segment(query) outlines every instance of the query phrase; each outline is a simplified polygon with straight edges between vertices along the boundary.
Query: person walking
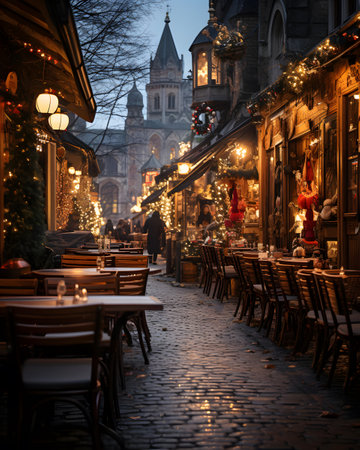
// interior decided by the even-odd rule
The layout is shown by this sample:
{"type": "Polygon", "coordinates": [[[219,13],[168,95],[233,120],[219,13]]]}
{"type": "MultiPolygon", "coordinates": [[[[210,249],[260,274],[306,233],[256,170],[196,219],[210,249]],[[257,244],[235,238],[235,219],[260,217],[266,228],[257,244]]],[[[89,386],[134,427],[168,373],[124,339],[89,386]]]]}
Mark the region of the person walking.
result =
{"type": "Polygon", "coordinates": [[[148,233],[147,238],[147,247],[149,255],[152,255],[152,263],[157,265],[157,256],[161,251],[161,246],[165,236],[165,224],[161,219],[158,211],[154,211],[151,217],[147,219],[144,225],[143,232],[148,233]]]}

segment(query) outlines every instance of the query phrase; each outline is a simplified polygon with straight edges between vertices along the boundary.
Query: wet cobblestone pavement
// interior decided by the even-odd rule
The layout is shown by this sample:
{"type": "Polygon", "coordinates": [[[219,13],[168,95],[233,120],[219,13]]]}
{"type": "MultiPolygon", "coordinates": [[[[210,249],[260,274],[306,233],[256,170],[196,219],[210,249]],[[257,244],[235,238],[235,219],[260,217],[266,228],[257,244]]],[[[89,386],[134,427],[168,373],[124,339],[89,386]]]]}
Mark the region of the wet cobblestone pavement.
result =
{"type": "MultiPolygon", "coordinates": [[[[290,351],[276,346],[255,329],[233,319],[236,301],[235,297],[222,304],[202,294],[202,290],[195,287],[173,287],[167,277],[150,277],[147,293],[158,297],[164,304],[164,311],[146,314],[152,334],[152,350],[149,366],[145,366],[137,341],[132,348],[126,348],[124,357],[127,388],[120,396],[121,418],[118,428],[128,450],[198,448],[215,449],[360,449],[360,392],[358,387],[348,395],[342,394],[342,377],[336,378],[333,388],[325,388],[326,374],[318,382],[311,368],[311,355],[292,358],[290,351]]],[[[72,429],[72,423],[79,420],[79,413],[65,409],[57,413],[67,422],[66,432],[63,426],[54,438],[58,443],[50,443],[47,430],[38,431],[33,449],[54,448],[80,449],[91,448],[87,431],[72,429]]],[[[117,449],[115,443],[106,437],[103,444],[106,449],[117,449]]]]}

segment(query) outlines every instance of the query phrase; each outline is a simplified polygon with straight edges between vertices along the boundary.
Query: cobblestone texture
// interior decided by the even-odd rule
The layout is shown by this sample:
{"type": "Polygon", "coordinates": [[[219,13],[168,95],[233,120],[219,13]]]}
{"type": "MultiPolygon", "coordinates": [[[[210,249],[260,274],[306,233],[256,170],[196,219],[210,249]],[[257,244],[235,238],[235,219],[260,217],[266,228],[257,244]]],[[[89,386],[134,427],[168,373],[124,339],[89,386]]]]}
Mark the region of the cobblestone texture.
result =
{"type": "MultiPolygon", "coordinates": [[[[317,381],[311,368],[310,355],[293,358],[288,350],[278,347],[253,328],[233,320],[236,298],[222,304],[205,296],[198,287],[173,287],[167,277],[150,277],[147,293],[158,297],[164,304],[164,311],[146,314],[152,334],[152,350],[149,367],[144,365],[141,352],[136,342],[124,354],[127,389],[120,396],[121,418],[118,428],[129,450],[162,449],[307,449],[356,449],[360,447],[360,395],[358,387],[347,396],[342,393],[342,378],[338,377],[330,390],[324,387],[326,376],[317,381]],[[336,418],[320,417],[323,411],[333,412],[336,418]]],[[[91,445],[86,432],[73,427],[80,417],[76,412],[64,409],[58,413],[56,422],[65,419],[68,425],[56,434],[57,444],[50,447],[46,431],[42,439],[37,438],[35,448],[40,449],[58,448],[85,449],[91,445]]],[[[106,450],[118,448],[106,437],[104,443],[106,450]]]]}

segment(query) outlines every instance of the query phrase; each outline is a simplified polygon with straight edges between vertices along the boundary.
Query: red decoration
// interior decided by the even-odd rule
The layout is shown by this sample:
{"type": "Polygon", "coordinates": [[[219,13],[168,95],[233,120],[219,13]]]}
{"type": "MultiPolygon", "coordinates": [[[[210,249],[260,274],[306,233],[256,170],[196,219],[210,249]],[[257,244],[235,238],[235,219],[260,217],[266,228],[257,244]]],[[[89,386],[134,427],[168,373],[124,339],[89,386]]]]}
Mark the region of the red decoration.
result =
{"type": "Polygon", "coordinates": [[[206,134],[211,131],[212,127],[212,122],[209,116],[213,116],[214,111],[211,107],[206,105],[204,102],[201,106],[196,107],[194,112],[192,115],[192,119],[193,123],[190,128],[198,135],[202,135],[206,134]],[[200,114],[205,114],[205,123],[200,118],[200,114]]]}

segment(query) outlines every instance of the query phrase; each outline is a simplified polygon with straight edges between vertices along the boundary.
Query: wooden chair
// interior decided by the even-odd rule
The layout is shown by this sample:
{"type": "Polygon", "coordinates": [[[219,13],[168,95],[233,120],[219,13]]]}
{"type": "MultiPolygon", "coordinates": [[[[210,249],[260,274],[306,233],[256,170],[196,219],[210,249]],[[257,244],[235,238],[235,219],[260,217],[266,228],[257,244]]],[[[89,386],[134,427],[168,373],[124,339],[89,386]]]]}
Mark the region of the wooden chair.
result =
{"type": "Polygon", "coordinates": [[[344,385],[344,390],[347,391],[356,377],[357,365],[357,354],[360,349],[360,316],[358,312],[353,312],[360,292],[360,271],[350,270],[346,270],[344,275],[323,272],[323,277],[328,295],[330,309],[331,309],[336,328],[336,340],[334,346],[333,359],[328,381],[328,385],[330,386],[334,375],[341,347],[345,344],[348,351],[348,370],[344,385]],[[345,317],[343,323],[339,322],[339,317],[345,317]]]}
{"type": "Polygon", "coordinates": [[[298,349],[302,344],[304,340],[304,336],[303,331],[304,331],[303,322],[305,317],[306,311],[305,307],[302,302],[296,276],[297,274],[298,266],[294,265],[280,264],[276,264],[276,270],[281,290],[284,297],[286,297],[284,316],[285,320],[280,339],[280,345],[282,345],[284,341],[286,331],[292,331],[294,334],[295,340],[293,353],[296,353],[298,349]]]}
{"type": "Polygon", "coordinates": [[[207,265],[205,252],[204,245],[200,245],[199,250],[200,250],[201,266],[201,271],[199,284],[199,288],[200,288],[204,285],[203,293],[205,291],[205,287],[208,275],[207,265]]]}
{"type": "Polygon", "coordinates": [[[115,254],[117,255],[113,255],[114,259],[114,266],[117,267],[144,267],[144,268],[148,267],[148,256],[139,254],[140,255],[129,255],[123,254],[125,255],[115,254]]]}
{"type": "Polygon", "coordinates": [[[66,295],[73,295],[75,284],[79,285],[80,289],[85,288],[87,289],[88,295],[95,294],[115,295],[118,291],[116,275],[112,274],[101,276],[72,277],[52,278],[54,277],[46,278],[44,279],[45,295],[53,296],[57,294],[57,286],[60,280],[65,281],[66,287],[66,295]]]}
{"type": "Polygon", "coordinates": [[[259,265],[266,290],[268,299],[268,315],[266,319],[267,325],[267,337],[270,333],[274,312],[275,314],[275,329],[273,338],[274,342],[278,342],[281,335],[282,335],[282,326],[288,326],[288,315],[284,315],[285,311],[290,313],[292,309],[296,309],[298,304],[298,299],[288,298],[286,294],[281,290],[278,275],[272,261],[259,259],[259,265]],[[283,318],[285,318],[285,322],[283,325],[283,318]]]}
{"type": "Polygon", "coordinates": [[[38,279],[17,279],[0,279],[0,296],[27,296],[36,295],[37,291],[38,283],[38,279]]]}
{"type": "MultiPolygon", "coordinates": [[[[206,278],[203,292],[210,296],[211,292],[212,284],[214,280],[214,278],[217,283],[218,279],[217,269],[214,261],[215,257],[215,252],[213,256],[214,247],[208,246],[209,245],[204,245],[203,250],[204,248],[204,252],[207,270],[206,274],[206,278]]],[[[214,295],[215,295],[216,288],[216,284],[215,282],[214,295]]]]}
{"type": "Polygon", "coordinates": [[[232,255],[234,268],[237,272],[240,285],[240,288],[238,302],[234,313],[234,317],[236,317],[239,311],[244,309],[249,293],[250,292],[248,283],[246,279],[246,275],[244,272],[243,265],[241,259],[241,254],[233,253],[232,255]]]}
{"type": "MultiPolygon", "coordinates": [[[[97,255],[91,255],[65,254],[61,256],[61,265],[63,268],[86,267],[97,267],[97,255]]],[[[105,267],[110,267],[114,266],[114,257],[109,255],[103,256],[105,262],[105,267]]]]}
{"type": "Polygon", "coordinates": [[[257,256],[248,255],[243,254],[240,258],[239,262],[246,278],[247,288],[247,293],[246,302],[240,316],[240,320],[248,311],[247,325],[250,325],[254,316],[256,304],[260,302],[261,312],[261,316],[258,331],[262,329],[264,323],[266,310],[268,302],[268,298],[259,264],[259,260],[257,256]]]}
{"type": "Polygon", "coordinates": [[[12,399],[16,400],[17,407],[14,415],[17,419],[17,428],[14,435],[18,445],[28,446],[28,433],[26,427],[31,421],[34,412],[44,404],[59,401],[71,403],[82,411],[87,421],[92,434],[93,448],[100,449],[99,416],[98,406],[100,393],[99,370],[98,364],[100,353],[101,328],[103,324],[102,311],[101,306],[78,305],[70,307],[52,308],[8,307],[7,312],[11,350],[11,361],[14,369],[13,384],[11,391],[12,399]],[[81,345],[81,356],[78,354],[81,345]],[[28,352],[31,347],[31,356],[28,352]]]}
{"type": "Polygon", "coordinates": [[[324,314],[322,310],[315,278],[313,273],[313,269],[299,269],[296,275],[298,283],[300,295],[302,300],[302,305],[305,311],[303,320],[301,324],[304,330],[301,334],[306,334],[305,330],[308,330],[308,337],[300,349],[305,352],[313,334],[315,333],[315,346],[312,363],[313,370],[317,370],[317,367],[322,349],[322,345],[324,338],[324,331],[323,322],[327,320],[326,314],[324,314]]]}

